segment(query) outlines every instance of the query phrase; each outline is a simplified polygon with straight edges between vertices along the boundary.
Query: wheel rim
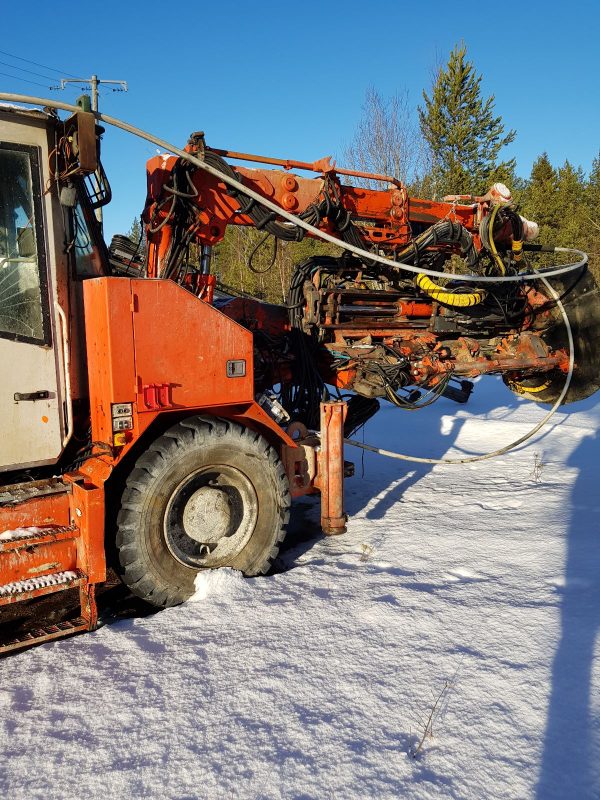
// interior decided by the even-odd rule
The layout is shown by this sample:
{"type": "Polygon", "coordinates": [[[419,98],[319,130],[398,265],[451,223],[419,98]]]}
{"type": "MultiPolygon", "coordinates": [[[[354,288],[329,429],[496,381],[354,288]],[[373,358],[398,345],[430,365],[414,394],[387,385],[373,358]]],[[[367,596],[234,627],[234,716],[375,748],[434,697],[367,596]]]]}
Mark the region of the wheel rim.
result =
{"type": "Polygon", "coordinates": [[[246,475],[236,468],[229,465],[212,465],[200,469],[189,475],[175,488],[167,504],[164,517],[164,537],[169,551],[180,563],[195,569],[222,566],[229,563],[246,546],[255,528],[258,515],[258,501],[254,487],[246,475]]]}

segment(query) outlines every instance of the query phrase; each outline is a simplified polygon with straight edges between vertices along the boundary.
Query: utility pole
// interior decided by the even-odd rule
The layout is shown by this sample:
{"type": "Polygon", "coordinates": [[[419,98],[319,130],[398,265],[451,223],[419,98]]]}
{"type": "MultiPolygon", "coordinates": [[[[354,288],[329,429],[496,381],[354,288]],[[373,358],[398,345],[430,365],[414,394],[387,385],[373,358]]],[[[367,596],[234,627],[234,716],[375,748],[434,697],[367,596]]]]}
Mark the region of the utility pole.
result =
{"type": "MultiPolygon", "coordinates": [[[[60,87],[52,87],[57,89],[64,90],[67,84],[89,84],[91,87],[91,106],[93,111],[98,112],[98,95],[99,97],[98,86],[101,84],[108,84],[116,86],[120,88],[113,88],[112,91],[127,92],[128,90],[127,82],[122,80],[109,80],[99,79],[97,75],[92,75],[91,78],[77,78],[61,79],[60,83],[60,87]]],[[[96,217],[102,226],[102,208],[96,209],[96,217]]],[[[100,177],[96,173],[96,187],[99,191],[100,183],[100,177]]]]}

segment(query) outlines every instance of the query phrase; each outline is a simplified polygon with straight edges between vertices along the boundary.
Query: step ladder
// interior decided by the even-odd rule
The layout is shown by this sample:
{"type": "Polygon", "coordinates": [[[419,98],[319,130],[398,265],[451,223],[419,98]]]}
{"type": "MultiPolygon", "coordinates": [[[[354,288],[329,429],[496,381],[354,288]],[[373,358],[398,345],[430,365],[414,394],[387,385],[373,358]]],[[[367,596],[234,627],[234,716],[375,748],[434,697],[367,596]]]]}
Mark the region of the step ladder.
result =
{"type": "Polygon", "coordinates": [[[37,620],[30,630],[0,639],[0,655],[37,644],[95,628],[97,624],[97,612],[95,600],[95,583],[105,579],[103,532],[103,489],[54,478],[50,480],[0,487],[0,631],[8,609],[16,611],[15,604],[26,603],[28,611],[36,610],[30,601],[75,589],[79,590],[80,612],[72,619],[55,623],[37,620]]]}

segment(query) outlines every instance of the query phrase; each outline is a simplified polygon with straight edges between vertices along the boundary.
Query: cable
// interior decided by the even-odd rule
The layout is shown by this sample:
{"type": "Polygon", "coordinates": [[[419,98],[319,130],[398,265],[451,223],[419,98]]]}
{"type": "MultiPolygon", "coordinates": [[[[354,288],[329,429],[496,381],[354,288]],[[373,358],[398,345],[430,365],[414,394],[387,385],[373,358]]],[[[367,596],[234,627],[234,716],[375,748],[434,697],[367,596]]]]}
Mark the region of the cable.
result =
{"type": "MultiPolygon", "coordinates": [[[[290,213],[245,185],[193,155],[161,139],[118,119],[99,112],[92,112],[98,120],[144,139],[186,160],[207,172],[268,209],[274,214],[303,229],[312,235],[339,247],[341,240],[315,227],[301,218],[290,213]]],[[[515,275],[498,277],[473,274],[458,274],[453,276],[453,280],[475,283],[488,283],[521,282],[529,279],[538,280],[544,277],[551,277],[564,274],[584,266],[588,263],[588,255],[582,251],[572,248],[555,247],[553,252],[574,254],[580,260],[574,263],[533,272],[526,272],[515,275]]],[[[447,278],[449,274],[400,263],[346,242],[345,249],[362,258],[377,262],[391,268],[438,278],[447,278]]],[[[33,105],[40,105],[76,113],[81,110],[78,106],[47,99],[11,93],[0,93],[0,101],[17,102],[33,105]]]]}
{"type": "Polygon", "coordinates": [[[0,50],[1,54],[8,56],[14,59],[22,61],[45,69],[50,71],[55,72],[66,75],[73,78],[77,76],[75,76],[65,70],[61,70],[54,68],[48,66],[13,54],[6,51],[0,50]]]}
{"type": "Polygon", "coordinates": [[[569,348],[569,364],[568,371],[562,391],[549,412],[526,434],[515,441],[497,450],[480,455],[457,459],[438,459],[418,457],[397,453],[350,439],[343,439],[346,444],[395,459],[417,463],[434,464],[466,464],[490,459],[514,449],[535,435],[551,418],[555,414],[565,397],[569,388],[573,374],[574,366],[574,344],[571,326],[564,307],[557,293],[544,277],[540,277],[556,303],[561,313],[566,328],[569,348]]]}
{"type": "MultiPolygon", "coordinates": [[[[579,262],[537,272],[498,277],[470,274],[453,276],[454,280],[482,283],[521,282],[529,278],[543,282],[559,308],[566,326],[569,345],[569,367],[563,390],[551,409],[529,433],[505,447],[489,453],[462,459],[429,459],[403,455],[348,439],[345,443],[394,458],[420,463],[445,464],[465,464],[488,459],[508,452],[534,436],[556,412],[566,395],[572,378],[574,366],[574,346],[572,332],[568,317],[559,296],[545,279],[569,272],[584,266],[589,261],[586,253],[573,248],[555,247],[554,252],[572,253],[579,257],[579,262]]],[[[213,175],[281,217],[319,238],[339,246],[339,240],[291,214],[234,179],[179,148],[132,125],[99,112],[93,112],[98,120],[131,133],[171,152],[213,175]]],[[[346,244],[346,249],[361,257],[371,259],[387,266],[419,274],[448,278],[446,273],[398,263],[350,244],[346,244]]],[[[81,110],[78,106],[14,93],[0,93],[0,101],[19,102],[31,105],[41,105],[76,113],[81,110]]]]}
{"type": "Polygon", "coordinates": [[[14,65],[4,61],[0,61],[0,65],[7,67],[39,77],[43,78],[50,81],[56,80],[50,76],[49,76],[14,65]]]}
{"type": "Polygon", "coordinates": [[[497,214],[501,207],[500,204],[496,204],[493,208],[488,223],[488,233],[490,249],[494,260],[503,276],[506,272],[505,266],[497,250],[493,234],[493,229],[497,214]]]}
{"type": "MultiPolygon", "coordinates": [[[[13,80],[30,83],[30,84],[38,86],[49,89],[50,87],[46,84],[42,84],[36,81],[32,81],[32,80],[8,74],[9,73],[0,72],[0,76],[1,75],[5,77],[9,77],[13,80]]],[[[46,102],[45,100],[41,102],[46,102]]]]}
{"type": "Polygon", "coordinates": [[[272,255],[269,263],[266,268],[260,269],[253,266],[253,260],[257,252],[265,244],[267,240],[272,234],[267,232],[264,237],[260,239],[252,251],[247,261],[246,265],[250,271],[257,275],[260,275],[268,273],[274,265],[277,257],[278,249],[278,241],[277,237],[274,237],[274,245],[272,255]]]}

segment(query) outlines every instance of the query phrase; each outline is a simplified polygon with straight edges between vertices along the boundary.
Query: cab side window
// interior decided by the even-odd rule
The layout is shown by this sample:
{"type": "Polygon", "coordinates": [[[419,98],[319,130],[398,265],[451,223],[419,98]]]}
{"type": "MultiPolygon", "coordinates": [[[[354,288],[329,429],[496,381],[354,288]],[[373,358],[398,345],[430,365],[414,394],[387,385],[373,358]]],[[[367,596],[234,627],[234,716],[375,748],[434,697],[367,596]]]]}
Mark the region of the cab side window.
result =
{"type": "Polygon", "coordinates": [[[47,344],[48,327],[45,313],[47,306],[45,279],[44,249],[40,229],[40,190],[36,148],[0,143],[0,337],[47,344]]]}

